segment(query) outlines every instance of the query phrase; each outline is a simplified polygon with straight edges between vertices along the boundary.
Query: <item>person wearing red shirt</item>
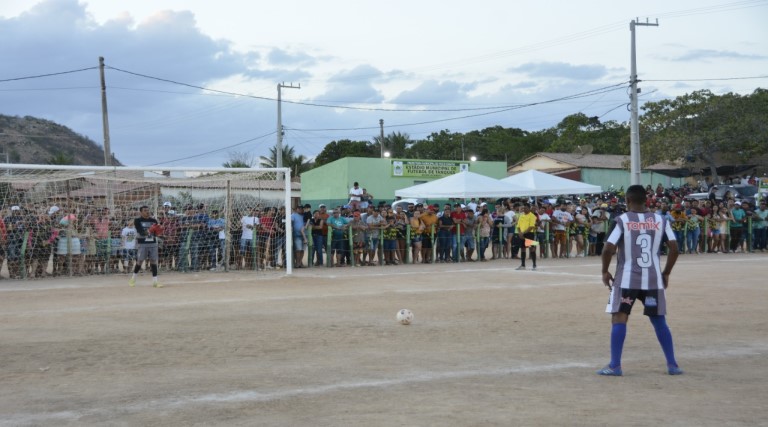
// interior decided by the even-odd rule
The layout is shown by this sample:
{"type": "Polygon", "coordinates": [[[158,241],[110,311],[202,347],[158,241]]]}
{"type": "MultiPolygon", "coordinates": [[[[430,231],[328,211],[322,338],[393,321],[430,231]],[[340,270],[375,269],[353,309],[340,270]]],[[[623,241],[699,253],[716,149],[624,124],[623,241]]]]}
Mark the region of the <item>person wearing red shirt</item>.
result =
{"type": "Polygon", "coordinates": [[[450,229],[452,238],[451,242],[453,249],[452,257],[455,263],[459,261],[459,253],[461,256],[461,261],[465,259],[463,246],[460,249],[460,242],[457,236],[462,234],[464,230],[462,225],[466,215],[463,211],[460,203],[456,203],[453,210],[450,215],[454,222],[455,226],[450,229]]]}

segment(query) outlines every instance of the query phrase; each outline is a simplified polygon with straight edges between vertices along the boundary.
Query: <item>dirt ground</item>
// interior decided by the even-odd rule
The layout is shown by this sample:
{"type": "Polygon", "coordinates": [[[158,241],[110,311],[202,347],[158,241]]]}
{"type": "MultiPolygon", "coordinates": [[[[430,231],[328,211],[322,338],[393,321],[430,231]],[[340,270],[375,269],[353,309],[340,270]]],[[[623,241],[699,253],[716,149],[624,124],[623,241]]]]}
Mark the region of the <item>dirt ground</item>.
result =
{"type": "Polygon", "coordinates": [[[164,289],[151,288],[149,277],[141,276],[136,288],[128,288],[126,276],[30,281],[0,280],[0,425],[80,426],[84,425],[389,426],[600,426],[605,425],[740,426],[768,425],[768,282],[768,254],[682,255],[671,279],[668,321],[674,336],[678,359],[686,374],[678,377],[669,376],[651,325],[638,309],[630,321],[623,362],[625,377],[607,378],[594,375],[609,359],[609,316],[603,312],[609,294],[599,281],[599,259],[540,260],[538,271],[514,271],[515,262],[508,260],[478,263],[296,270],[291,278],[275,272],[256,276],[238,272],[163,275],[164,289]],[[408,327],[394,320],[399,308],[412,309],[416,320],[408,327]]]}

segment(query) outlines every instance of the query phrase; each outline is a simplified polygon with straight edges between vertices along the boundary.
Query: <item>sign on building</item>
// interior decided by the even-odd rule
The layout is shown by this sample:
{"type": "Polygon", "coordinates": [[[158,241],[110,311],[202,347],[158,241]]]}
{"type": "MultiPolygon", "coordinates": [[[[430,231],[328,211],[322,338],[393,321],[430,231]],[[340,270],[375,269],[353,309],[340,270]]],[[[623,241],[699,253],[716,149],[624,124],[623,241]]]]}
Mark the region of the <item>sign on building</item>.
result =
{"type": "Polygon", "coordinates": [[[461,172],[469,170],[469,162],[439,161],[427,161],[405,160],[392,160],[392,176],[399,177],[443,177],[452,175],[461,172]]]}

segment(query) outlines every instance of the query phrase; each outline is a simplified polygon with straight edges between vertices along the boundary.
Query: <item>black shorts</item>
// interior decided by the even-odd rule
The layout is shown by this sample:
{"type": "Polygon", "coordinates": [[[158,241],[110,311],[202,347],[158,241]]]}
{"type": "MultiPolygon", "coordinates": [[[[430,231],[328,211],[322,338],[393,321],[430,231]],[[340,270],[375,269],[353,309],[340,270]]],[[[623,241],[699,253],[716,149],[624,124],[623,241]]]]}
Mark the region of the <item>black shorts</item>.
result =
{"type": "Polygon", "coordinates": [[[620,312],[629,315],[636,300],[640,300],[644,306],[643,314],[647,316],[658,315],[666,315],[666,298],[664,289],[649,290],[631,289],[626,289],[613,287],[611,291],[608,304],[606,308],[606,313],[615,313],[620,312]]]}

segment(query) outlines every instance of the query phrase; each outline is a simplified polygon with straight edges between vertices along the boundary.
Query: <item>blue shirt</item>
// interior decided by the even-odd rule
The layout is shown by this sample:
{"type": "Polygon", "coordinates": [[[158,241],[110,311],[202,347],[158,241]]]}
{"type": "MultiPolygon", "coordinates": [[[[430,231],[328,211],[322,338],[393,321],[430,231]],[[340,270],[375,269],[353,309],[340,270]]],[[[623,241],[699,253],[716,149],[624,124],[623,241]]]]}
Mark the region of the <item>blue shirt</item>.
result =
{"type": "Polygon", "coordinates": [[[740,207],[733,209],[732,213],[734,220],[735,221],[731,221],[730,226],[732,228],[738,228],[742,227],[742,223],[741,222],[744,218],[746,216],[746,212],[740,207]]]}
{"type": "Polygon", "coordinates": [[[301,231],[305,226],[303,214],[293,213],[291,216],[292,225],[293,229],[293,233],[296,237],[301,235],[301,231]]]}
{"type": "Polygon", "coordinates": [[[333,234],[337,235],[343,235],[343,230],[338,229],[349,223],[349,219],[339,216],[340,217],[330,216],[326,221],[329,227],[333,230],[333,234]]]}
{"type": "Polygon", "coordinates": [[[214,229],[219,228],[223,230],[225,227],[225,222],[224,218],[220,218],[212,219],[214,218],[209,218],[208,223],[208,228],[212,231],[220,232],[219,231],[214,229]]]}

